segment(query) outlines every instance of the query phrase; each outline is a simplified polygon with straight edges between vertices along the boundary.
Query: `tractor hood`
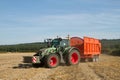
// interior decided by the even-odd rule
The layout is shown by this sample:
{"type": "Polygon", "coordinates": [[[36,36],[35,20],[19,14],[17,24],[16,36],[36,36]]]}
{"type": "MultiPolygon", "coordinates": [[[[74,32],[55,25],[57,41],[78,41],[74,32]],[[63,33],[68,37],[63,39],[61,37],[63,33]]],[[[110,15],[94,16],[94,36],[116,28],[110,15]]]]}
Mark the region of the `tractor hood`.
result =
{"type": "Polygon", "coordinates": [[[56,48],[52,47],[53,48],[49,48],[41,49],[40,51],[42,56],[48,55],[52,53],[56,53],[56,48]]]}

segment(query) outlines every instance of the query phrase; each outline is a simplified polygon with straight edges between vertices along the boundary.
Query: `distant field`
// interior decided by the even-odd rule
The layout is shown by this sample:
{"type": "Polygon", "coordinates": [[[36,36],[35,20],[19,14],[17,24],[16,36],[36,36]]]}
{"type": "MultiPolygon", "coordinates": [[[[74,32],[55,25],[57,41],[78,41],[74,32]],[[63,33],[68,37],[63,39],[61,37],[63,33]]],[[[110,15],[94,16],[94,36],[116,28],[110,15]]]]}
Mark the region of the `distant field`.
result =
{"type": "Polygon", "coordinates": [[[98,62],[82,62],[78,64],[80,65],[71,66],[67,66],[64,64],[62,64],[56,68],[51,69],[42,67],[36,68],[32,67],[31,62],[31,56],[35,53],[8,53],[4,54],[0,54],[0,80],[119,80],[120,78],[120,57],[111,56],[102,54],[100,57],[100,61],[98,62]]]}

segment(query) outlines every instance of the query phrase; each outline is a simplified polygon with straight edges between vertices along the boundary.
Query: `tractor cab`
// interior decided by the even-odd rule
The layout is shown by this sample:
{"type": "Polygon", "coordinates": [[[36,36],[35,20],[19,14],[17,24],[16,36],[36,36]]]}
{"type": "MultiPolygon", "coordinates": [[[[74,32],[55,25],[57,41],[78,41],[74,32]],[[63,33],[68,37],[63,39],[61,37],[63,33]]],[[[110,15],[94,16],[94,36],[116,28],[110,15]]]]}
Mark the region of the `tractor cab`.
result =
{"type": "Polygon", "coordinates": [[[57,38],[53,40],[52,41],[51,43],[52,47],[58,48],[59,47],[63,47],[64,48],[69,46],[69,40],[67,39],[57,38]]]}

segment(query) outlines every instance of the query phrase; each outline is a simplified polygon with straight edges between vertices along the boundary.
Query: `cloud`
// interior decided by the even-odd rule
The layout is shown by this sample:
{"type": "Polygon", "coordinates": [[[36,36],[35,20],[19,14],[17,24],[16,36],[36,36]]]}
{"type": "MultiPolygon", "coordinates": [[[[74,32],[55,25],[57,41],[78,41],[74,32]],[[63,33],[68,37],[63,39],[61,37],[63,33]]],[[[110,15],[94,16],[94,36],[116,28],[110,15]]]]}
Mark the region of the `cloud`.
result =
{"type": "Polygon", "coordinates": [[[119,28],[120,24],[119,25],[120,21],[120,16],[119,14],[115,15],[117,14],[104,13],[101,13],[97,14],[72,14],[56,15],[45,15],[34,17],[18,18],[17,20],[15,19],[16,20],[12,19],[15,21],[18,21],[18,23],[22,23],[24,28],[25,26],[23,25],[29,25],[29,27],[40,27],[44,29],[45,28],[55,28],[59,29],[64,28],[70,28],[72,29],[81,27],[81,29],[89,28],[90,30],[90,28],[95,29],[114,28],[119,28]]]}
{"type": "Polygon", "coordinates": [[[21,43],[30,42],[43,41],[43,39],[48,38],[53,38],[57,36],[57,35],[62,37],[64,38],[69,34],[72,36],[80,36],[78,37],[88,36],[102,39],[103,38],[110,38],[108,39],[116,38],[120,38],[120,16],[119,14],[109,13],[99,13],[95,14],[87,13],[81,13],[77,14],[66,14],[48,15],[38,15],[31,17],[18,17],[14,16],[4,19],[8,21],[8,22],[0,24],[0,26],[6,26],[4,27],[0,27],[1,44],[6,43],[18,43],[23,42],[21,43]],[[9,37],[9,41],[7,41],[8,39],[9,37]]]}
{"type": "Polygon", "coordinates": [[[10,18],[7,20],[13,23],[8,23],[7,25],[5,24],[1,24],[9,27],[11,27],[11,29],[16,29],[14,28],[21,29],[25,29],[29,30],[29,29],[33,30],[37,30],[42,29],[39,31],[43,30],[41,31],[49,31],[53,30],[53,32],[79,32],[77,31],[84,32],[96,32],[94,31],[101,32],[107,32],[111,31],[112,32],[116,30],[117,32],[120,28],[120,23],[119,25],[120,21],[120,16],[119,14],[107,13],[100,13],[96,14],[87,13],[83,13],[79,14],[67,14],[59,15],[61,14],[53,15],[39,15],[31,17],[16,17],[16,16],[12,18],[10,18]]]}

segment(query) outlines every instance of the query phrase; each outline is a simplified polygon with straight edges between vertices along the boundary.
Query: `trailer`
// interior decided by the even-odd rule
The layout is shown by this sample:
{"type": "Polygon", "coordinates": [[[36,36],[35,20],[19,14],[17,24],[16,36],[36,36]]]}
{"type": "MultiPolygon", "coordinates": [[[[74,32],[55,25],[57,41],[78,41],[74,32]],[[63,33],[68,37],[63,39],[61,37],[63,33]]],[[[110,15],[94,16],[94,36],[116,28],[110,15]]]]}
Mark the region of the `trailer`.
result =
{"type": "Polygon", "coordinates": [[[86,61],[84,60],[89,59],[89,61],[95,61],[93,62],[98,61],[100,53],[101,53],[101,44],[99,40],[94,38],[86,37],[82,38],[84,39],[77,37],[72,37],[70,40],[70,45],[71,47],[75,47],[79,50],[80,54],[81,61],[86,61]]]}
{"type": "Polygon", "coordinates": [[[52,68],[56,67],[60,64],[61,60],[65,60],[63,61],[68,65],[74,65],[79,64],[80,61],[84,61],[88,60],[90,61],[97,62],[99,60],[99,56],[101,53],[101,44],[99,40],[94,38],[86,37],[83,38],[83,39],[79,37],[70,37],[72,38],[64,39],[60,38],[56,38],[52,40],[49,47],[45,49],[43,49],[39,51],[34,55],[33,54],[32,63],[34,66],[39,65],[45,65],[47,67],[52,68]]]}

